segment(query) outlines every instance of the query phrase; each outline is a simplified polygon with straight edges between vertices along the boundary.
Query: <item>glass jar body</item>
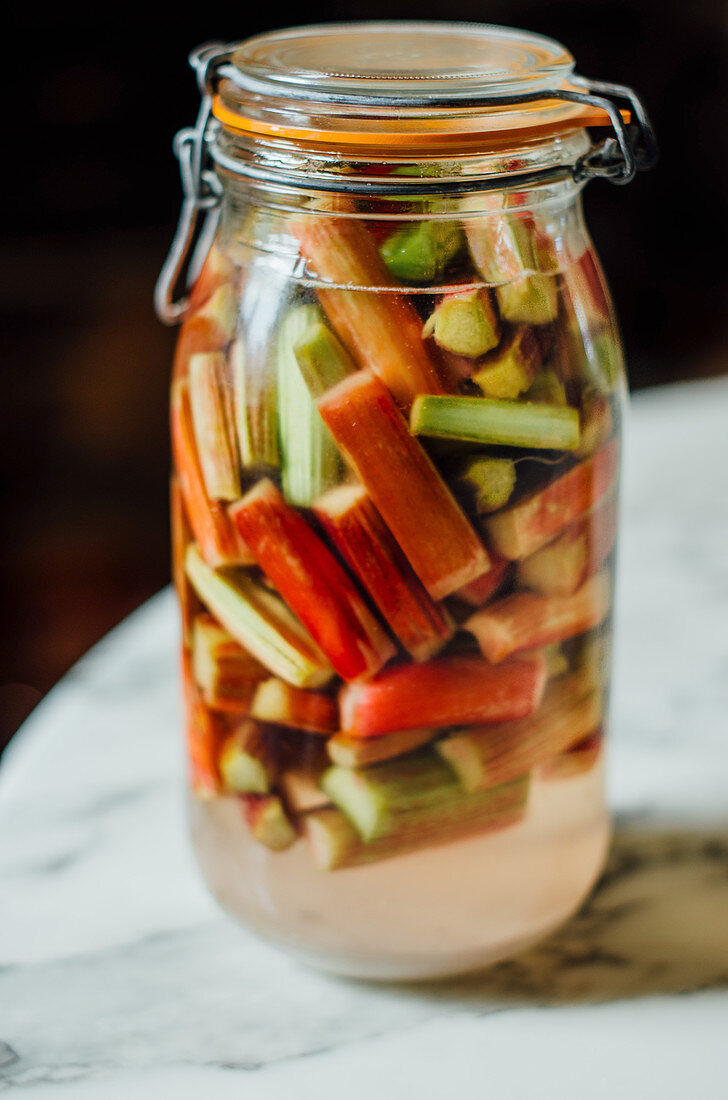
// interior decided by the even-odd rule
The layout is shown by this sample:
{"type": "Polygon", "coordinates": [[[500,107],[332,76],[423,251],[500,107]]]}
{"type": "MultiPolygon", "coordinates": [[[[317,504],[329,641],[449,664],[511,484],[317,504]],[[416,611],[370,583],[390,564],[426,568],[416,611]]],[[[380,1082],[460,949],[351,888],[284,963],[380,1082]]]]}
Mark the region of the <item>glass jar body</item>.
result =
{"type": "Polygon", "coordinates": [[[506,189],[453,197],[333,194],[314,200],[242,189],[229,184],[217,239],[197,282],[178,343],[172,397],[174,563],[181,608],[192,837],[203,875],[224,908],[265,937],[327,968],[350,975],[386,979],[427,978],[475,969],[523,949],[573,914],[600,872],[610,832],[602,782],[607,716],[623,365],[614,315],[573,184],[521,192],[506,189]]]}

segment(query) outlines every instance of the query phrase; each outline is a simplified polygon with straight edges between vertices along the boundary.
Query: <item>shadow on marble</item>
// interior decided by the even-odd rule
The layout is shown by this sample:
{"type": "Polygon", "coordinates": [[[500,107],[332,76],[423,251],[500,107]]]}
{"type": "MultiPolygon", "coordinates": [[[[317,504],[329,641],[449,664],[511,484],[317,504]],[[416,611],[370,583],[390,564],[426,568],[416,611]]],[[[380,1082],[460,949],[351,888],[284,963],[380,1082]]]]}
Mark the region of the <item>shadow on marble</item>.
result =
{"type": "Polygon", "coordinates": [[[413,994],[485,1009],[526,1004],[596,1003],[655,994],[671,994],[728,986],[728,830],[700,831],[632,827],[617,830],[605,873],[580,912],[550,939],[516,958],[497,965],[480,974],[452,981],[397,987],[413,994]]]}

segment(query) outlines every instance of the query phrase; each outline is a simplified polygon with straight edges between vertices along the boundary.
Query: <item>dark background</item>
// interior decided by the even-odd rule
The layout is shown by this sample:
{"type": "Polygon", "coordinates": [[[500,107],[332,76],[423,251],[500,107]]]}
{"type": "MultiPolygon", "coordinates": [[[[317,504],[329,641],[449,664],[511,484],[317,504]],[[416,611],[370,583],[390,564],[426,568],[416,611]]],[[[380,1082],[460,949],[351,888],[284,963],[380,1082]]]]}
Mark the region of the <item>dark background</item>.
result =
{"type": "Polygon", "coordinates": [[[194,81],[185,59],[190,48],[206,40],[233,39],[296,21],[373,18],[471,19],[521,26],[557,37],[575,53],[580,73],[631,84],[643,94],[659,136],[663,158],[657,171],[621,189],[599,182],[589,186],[585,207],[620,313],[633,388],[728,370],[728,319],[724,265],[728,241],[726,127],[728,115],[728,11],[719,0],[523,0],[474,1],[350,0],[346,3],[328,2],[264,23],[248,7],[216,4],[183,14],[183,8],[109,9],[60,6],[41,17],[35,5],[15,13],[16,31],[6,37],[3,66],[9,81],[5,102],[17,105],[4,117],[6,159],[2,277],[5,342],[0,447],[3,493],[0,592],[4,623],[0,671],[0,744],[69,665],[118,620],[168,581],[166,386],[174,334],[157,323],[151,306],[153,285],[168,246],[179,206],[179,182],[169,143],[176,129],[193,121],[197,105],[194,81]]]}

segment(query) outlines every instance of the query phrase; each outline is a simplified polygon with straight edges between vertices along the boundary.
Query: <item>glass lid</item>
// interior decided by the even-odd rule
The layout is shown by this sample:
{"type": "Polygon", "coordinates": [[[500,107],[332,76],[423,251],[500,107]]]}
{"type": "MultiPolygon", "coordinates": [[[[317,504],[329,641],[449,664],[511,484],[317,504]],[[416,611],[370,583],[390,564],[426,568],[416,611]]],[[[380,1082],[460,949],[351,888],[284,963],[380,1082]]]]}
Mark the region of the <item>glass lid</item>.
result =
{"type": "Polygon", "coordinates": [[[468,100],[536,92],[556,86],[572,72],[575,60],[561,44],[546,37],[514,29],[483,24],[432,22],[366,22],[311,26],[281,30],[257,36],[243,43],[233,54],[234,83],[255,92],[310,100],[347,101],[353,94],[360,103],[382,98],[392,101],[468,100]]]}

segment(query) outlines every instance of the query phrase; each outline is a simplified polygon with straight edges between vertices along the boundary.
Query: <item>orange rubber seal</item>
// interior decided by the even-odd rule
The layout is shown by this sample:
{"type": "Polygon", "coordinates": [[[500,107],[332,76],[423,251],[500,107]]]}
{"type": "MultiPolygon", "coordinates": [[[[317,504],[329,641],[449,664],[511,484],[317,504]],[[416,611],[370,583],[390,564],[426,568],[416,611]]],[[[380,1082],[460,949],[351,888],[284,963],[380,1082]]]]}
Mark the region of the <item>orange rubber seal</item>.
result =
{"type": "MultiPolygon", "coordinates": [[[[214,97],[212,115],[227,128],[233,131],[297,143],[378,147],[412,148],[477,145],[506,143],[518,139],[523,140],[576,129],[611,126],[609,114],[601,108],[564,101],[545,100],[534,102],[520,120],[516,117],[512,107],[507,109],[508,121],[503,120],[503,112],[473,113],[471,126],[467,117],[456,119],[427,118],[425,130],[422,120],[413,120],[410,126],[402,118],[392,121],[392,129],[381,119],[369,121],[369,127],[356,130],[326,129],[279,125],[245,117],[225,106],[219,94],[214,97]],[[561,109],[560,117],[537,119],[538,112],[553,114],[556,102],[561,109]]],[[[630,111],[620,110],[624,123],[630,122],[630,111]]]]}

